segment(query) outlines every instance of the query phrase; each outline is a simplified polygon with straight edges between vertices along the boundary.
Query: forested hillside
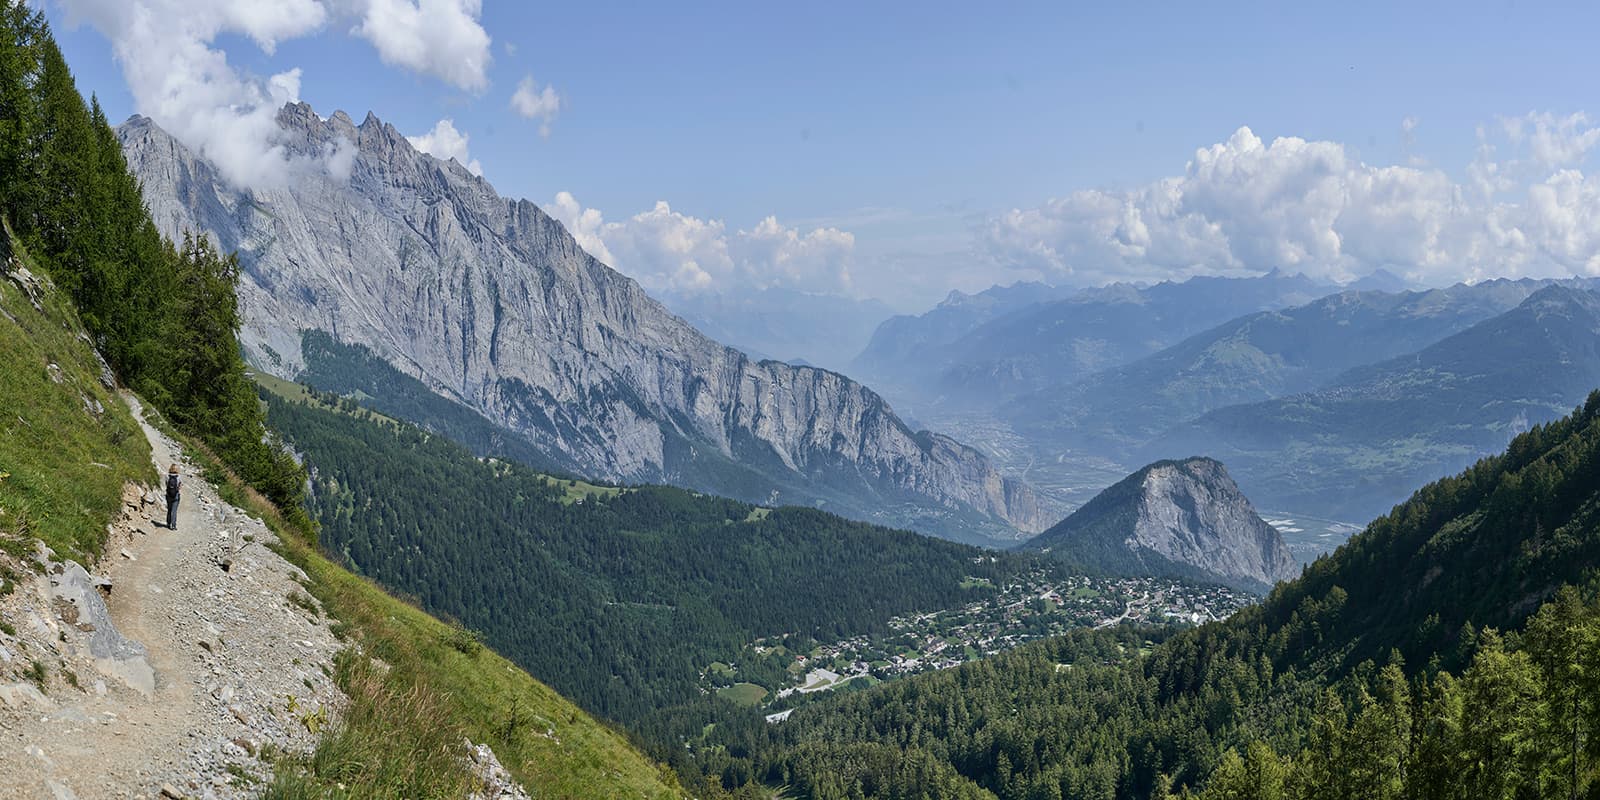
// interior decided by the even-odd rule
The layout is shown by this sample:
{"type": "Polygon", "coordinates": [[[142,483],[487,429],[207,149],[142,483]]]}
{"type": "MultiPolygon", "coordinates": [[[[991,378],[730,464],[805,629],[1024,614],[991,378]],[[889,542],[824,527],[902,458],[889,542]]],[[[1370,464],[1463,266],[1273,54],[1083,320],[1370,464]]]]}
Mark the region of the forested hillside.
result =
{"type": "MultiPolygon", "coordinates": [[[[5,686],[24,679],[37,683],[46,706],[89,720],[79,705],[93,674],[51,676],[37,660],[27,674],[15,639],[23,620],[44,630],[46,615],[69,613],[33,605],[45,592],[34,549],[41,544],[98,572],[110,523],[124,507],[125,482],[152,483],[150,444],[115,392],[126,387],[144,398],[147,417],[169,422],[228,502],[247,507],[277,528],[283,555],[305,570],[302,584],[353,645],[334,678],[352,702],[331,726],[320,713],[306,730],[323,734],[318,750],[307,759],[272,746],[250,753],[276,758],[276,782],[269,788],[248,772],[233,773],[234,789],[276,797],[457,797],[482,782],[468,772],[462,741],[491,743],[505,765],[535,796],[679,797],[676,781],[619,735],[480,645],[326,561],[309,545],[315,538],[303,507],[305,473],[264,426],[264,412],[238,352],[237,262],[202,240],[164,241],[152,224],[114,136],[96,102],[82,99],[37,4],[0,0],[0,402],[0,596],[21,614],[0,621],[5,686]]],[[[127,736],[125,745],[150,764],[183,765],[185,753],[152,736],[127,736]]],[[[118,582],[115,602],[137,602],[160,586],[118,582]]],[[[76,776],[73,750],[52,748],[55,768],[76,776]]],[[[159,703],[183,697],[188,686],[161,686],[159,703]]],[[[185,654],[224,645],[220,636],[195,648],[192,638],[181,642],[185,654]]],[[[94,733],[113,736],[97,714],[94,733]]],[[[127,631],[148,642],[160,631],[127,631]]],[[[52,784],[52,796],[71,796],[67,787],[52,784]]],[[[160,681],[175,677],[158,664],[160,681]]],[[[2,759],[0,775],[15,776],[2,759]]],[[[319,605],[301,594],[307,611],[319,605]]],[[[72,649],[63,636],[57,653],[72,649]]]]}
{"type": "Polygon", "coordinates": [[[238,350],[237,262],[202,239],[185,238],[179,245],[164,240],[152,223],[118,141],[95,99],[86,104],[41,14],[29,4],[8,0],[0,4],[0,212],[48,275],[69,296],[98,349],[121,380],[150,401],[183,430],[200,437],[245,478],[287,509],[298,509],[303,474],[264,434],[262,416],[238,350]]]}
{"type": "Polygon", "coordinates": [[[916,610],[945,608],[981,597],[1031,557],[993,554],[907,532],[884,529],[803,508],[767,509],[666,487],[607,488],[554,479],[517,464],[477,458],[458,444],[414,427],[376,421],[349,401],[337,401],[349,413],[269,395],[269,421],[306,459],[314,474],[310,503],[325,546],[359,571],[482,633],[489,644],[595,712],[628,722],[665,707],[699,701],[698,676],[714,662],[737,662],[740,680],[776,688],[793,658],[764,657],[747,647],[754,638],[784,634],[830,639],[882,630],[891,615],[916,610]]]}
{"type": "Polygon", "coordinates": [[[1516,437],[1507,452],[1425,488],[1262,603],[1223,622],[1178,634],[1141,656],[1126,632],[1082,632],[960,668],[803,708],[771,730],[722,728],[698,763],[728,781],[743,776],[801,787],[813,799],[858,797],[1145,798],[1198,790],[1207,798],[1589,797],[1600,788],[1600,609],[1590,583],[1600,552],[1600,392],[1572,416],[1516,437]]]}

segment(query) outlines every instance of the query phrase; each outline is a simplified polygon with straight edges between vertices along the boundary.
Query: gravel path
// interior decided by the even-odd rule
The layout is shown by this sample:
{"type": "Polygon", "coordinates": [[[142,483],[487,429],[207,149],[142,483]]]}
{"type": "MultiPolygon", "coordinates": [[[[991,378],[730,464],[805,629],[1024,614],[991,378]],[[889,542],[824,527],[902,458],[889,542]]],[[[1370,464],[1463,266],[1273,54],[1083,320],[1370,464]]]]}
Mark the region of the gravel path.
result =
{"type": "Polygon", "coordinates": [[[165,499],[130,487],[102,562],[90,569],[110,581],[109,594],[95,589],[95,579],[70,562],[49,563],[49,575],[37,577],[0,601],[0,616],[16,633],[0,632],[0,798],[30,798],[245,797],[257,794],[270,769],[259,759],[263,748],[305,752],[315,743],[314,731],[334,717],[344,700],[330,678],[334,655],[341,647],[300,583],[305,574],[262,545],[274,539],[264,525],[221,501],[212,486],[192,472],[174,444],[145,424],[137,400],[128,399],[150,440],[158,469],[175,462],[184,467],[185,485],[177,532],[164,529],[165,499]],[[43,682],[27,677],[35,662],[45,667],[43,682]]]}

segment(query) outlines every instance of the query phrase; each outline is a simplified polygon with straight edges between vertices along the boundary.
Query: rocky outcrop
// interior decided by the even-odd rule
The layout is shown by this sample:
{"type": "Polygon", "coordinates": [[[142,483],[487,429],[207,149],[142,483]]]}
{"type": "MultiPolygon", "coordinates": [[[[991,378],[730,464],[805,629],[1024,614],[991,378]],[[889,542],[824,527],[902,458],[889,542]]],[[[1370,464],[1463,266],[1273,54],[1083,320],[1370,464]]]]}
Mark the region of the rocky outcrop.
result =
{"type": "Polygon", "coordinates": [[[370,115],[358,126],[341,111],[324,120],[303,104],[284,107],[279,117],[293,174],[280,188],[242,190],[230,186],[204,161],[147,119],[135,118],[118,128],[130,166],[142,182],[152,216],[168,236],[200,230],[240,256],[243,344],[252,363],[289,378],[301,367],[300,331],[315,328],[368,348],[444,396],[460,401],[590,476],[616,480],[668,482],[763,502],[824,503],[828,510],[877,521],[933,527],[965,516],[1035,532],[1044,526],[1030,489],[1000,476],[981,454],[941,435],[912,432],[874,392],[835,372],[753,359],[709,339],[653,301],[637,284],[588,255],[559,223],[528,201],[506,199],[463,167],[418,152],[395,128],[370,115]],[[326,168],[328,153],[348,152],[355,145],[347,177],[326,168]]]}
{"type": "Polygon", "coordinates": [[[1065,520],[1024,545],[1082,566],[1114,573],[1209,580],[1259,590],[1297,576],[1300,570],[1277,531],[1260,518],[1220,462],[1205,457],[1178,461],[1160,461],[1145,467],[1098,495],[1065,520]]]}
{"type": "MultiPolygon", "coordinates": [[[[14,580],[0,602],[0,797],[109,797],[258,798],[278,759],[299,757],[315,748],[322,728],[335,723],[348,701],[333,679],[336,654],[347,645],[333,634],[332,621],[303,589],[309,576],[271,549],[277,539],[264,523],[225,503],[199,475],[189,473],[177,532],[157,526],[166,509],[156,492],[125,488],[122,512],[109,526],[105,557],[90,571],[39,544],[36,557],[16,560],[0,550],[0,573],[14,580]]],[[[154,437],[160,463],[187,463],[165,437],[154,437]]]]}

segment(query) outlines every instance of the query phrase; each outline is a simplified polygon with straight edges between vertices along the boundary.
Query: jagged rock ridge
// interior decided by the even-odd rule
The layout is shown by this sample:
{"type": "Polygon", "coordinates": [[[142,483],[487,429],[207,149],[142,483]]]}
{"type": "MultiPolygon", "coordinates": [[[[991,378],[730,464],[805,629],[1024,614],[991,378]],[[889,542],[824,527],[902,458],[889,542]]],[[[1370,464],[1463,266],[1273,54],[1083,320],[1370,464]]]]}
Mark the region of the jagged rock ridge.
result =
{"type": "Polygon", "coordinates": [[[240,190],[147,118],[134,117],[117,131],[155,219],[168,236],[199,230],[241,257],[242,343],[252,363],[288,378],[301,369],[300,332],[316,328],[368,348],[406,373],[527,438],[576,470],[603,479],[668,482],[763,502],[815,504],[846,515],[946,533],[980,524],[1035,532],[1044,525],[1031,489],[1001,476],[980,453],[942,435],[912,432],[876,393],[835,372],[753,359],[709,339],[651,299],[637,284],[588,255],[560,224],[529,201],[501,198],[488,183],[457,164],[420,153],[394,128],[370,114],[358,127],[341,111],[324,120],[305,104],[295,104],[278,115],[294,174],[281,187],[240,190]],[[331,174],[318,156],[339,150],[342,138],[356,146],[348,177],[331,174]]]}
{"type": "Polygon", "coordinates": [[[1207,579],[1258,590],[1297,576],[1300,570],[1278,532],[1260,518],[1219,461],[1198,457],[1179,461],[1160,461],[1145,467],[1102,492],[1062,522],[1025,544],[1025,548],[1047,550],[1054,556],[1089,567],[1116,573],[1207,579]]]}

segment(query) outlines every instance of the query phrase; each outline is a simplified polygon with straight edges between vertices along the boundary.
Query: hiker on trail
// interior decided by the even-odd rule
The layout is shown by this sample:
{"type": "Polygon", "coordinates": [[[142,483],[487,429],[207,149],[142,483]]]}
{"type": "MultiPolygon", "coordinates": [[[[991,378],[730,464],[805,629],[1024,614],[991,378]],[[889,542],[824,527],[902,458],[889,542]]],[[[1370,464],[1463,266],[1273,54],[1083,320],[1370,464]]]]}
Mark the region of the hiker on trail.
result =
{"type": "Polygon", "coordinates": [[[170,530],[176,530],[177,512],[180,499],[181,483],[178,466],[174,463],[169,466],[166,484],[167,512],[167,520],[166,527],[170,530]]]}

